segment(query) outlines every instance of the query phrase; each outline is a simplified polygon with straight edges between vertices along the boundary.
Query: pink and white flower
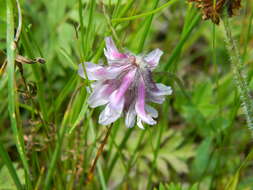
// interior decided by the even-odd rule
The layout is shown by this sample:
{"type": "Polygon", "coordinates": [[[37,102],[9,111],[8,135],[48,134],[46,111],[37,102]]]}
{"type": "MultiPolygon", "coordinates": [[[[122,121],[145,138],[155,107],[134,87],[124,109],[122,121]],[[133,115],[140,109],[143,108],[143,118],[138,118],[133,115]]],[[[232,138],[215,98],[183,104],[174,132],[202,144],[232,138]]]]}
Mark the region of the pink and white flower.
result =
{"type": "Polygon", "coordinates": [[[125,123],[126,127],[132,127],[135,125],[137,117],[137,125],[143,129],[142,121],[152,126],[157,122],[153,119],[158,117],[158,111],[146,103],[148,102],[163,103],[166,95],[170,95],[172,91],[171,87],[160,83],[155,83],[152,78],[152,72],[158,64],[161,56],[163,53],[160,49],[156,49],[146,55],[135,55],[131,53],[121,53],[115,45],[111,37],[105,38],[106,44],[106,48],[103,50],[108,62],[108,66],[104,66],[88,62],[83,63],[79,65],[78,73],[81,77],[85,78],[84,70],[85,68],[88,79],[97,81],[92,86],[93,91],[90,96],[88,102],[90,107],[94,108],[98,106],[107,105],[101,113],[99,117],[99,123],[103,125],[109,125],[115,121],[123,115],[125,115],[125,123]]]}

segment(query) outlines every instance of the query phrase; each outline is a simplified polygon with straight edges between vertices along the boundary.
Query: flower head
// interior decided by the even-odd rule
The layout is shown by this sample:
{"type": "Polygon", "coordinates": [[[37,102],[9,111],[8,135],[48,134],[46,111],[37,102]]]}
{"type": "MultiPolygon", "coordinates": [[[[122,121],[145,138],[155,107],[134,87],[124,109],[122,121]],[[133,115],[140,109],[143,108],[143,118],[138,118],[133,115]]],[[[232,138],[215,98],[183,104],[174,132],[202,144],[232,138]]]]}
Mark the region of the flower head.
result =
{"type": "Polygon", "coordinates": [[[124,114],[125,116],[125,125],[132,128],[135,124],[137,117],[137,125],[141,128],[143,128],[142,121],[150,125],[156,124],[154,118],[158,117],[158,111],[146,103],[153,102],[161,104],[165,99],[165,95],[170,95],[172,91],[171,87],[163,85],[164,84],[154,82],[151,73],[158,64],[161,56],[164,53],[160,50],[156,49],[146,55],[135,55],[129,52],[125,53],[121,53],[116,47],[111,37],[105,38],[106,44],[106,48],[104,49],[104,53],[107,59],[108,65],[104,66],[88,62],[80,64],[78,72],[81,77],[85,78],[84,68],[85,69],[89,80],[93,80],[97,81],[92,86],[93,91],[90,96],[88,102],[90,107],[94,108],[98,106],[107,105],[101,113],[99,117],[99,123],[103,125],[111,124],[124,114]]]}
{"type": "Polygon", "coordinates": [[[219,24],[221,15],[225,7],[227,10],[227,12],[230,17],[235,15],[237,11],[241,6],[241,0],[187,0],[190,2],[196,2],[196,6],[202,10],[203,17],[202,18],[206,20],[209,19],[211,19],[213,23],[218,24],[219,24]],[[213,3],[216,2],[215,4],[213,3]]]}

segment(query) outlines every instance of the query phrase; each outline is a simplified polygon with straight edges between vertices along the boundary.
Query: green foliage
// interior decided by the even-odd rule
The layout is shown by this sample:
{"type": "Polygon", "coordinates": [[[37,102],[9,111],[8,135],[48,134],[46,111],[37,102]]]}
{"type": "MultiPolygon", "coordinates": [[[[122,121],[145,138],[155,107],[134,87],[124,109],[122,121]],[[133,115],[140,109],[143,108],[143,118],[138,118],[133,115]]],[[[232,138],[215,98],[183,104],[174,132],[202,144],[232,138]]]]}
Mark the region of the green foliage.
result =
{"type": "Polygon", "coordinates": [[[190,187],[183,187],[179,184],[176,184],[173,183],[169,184],[165,184],[167,185],[160,184],[158,189],[155,190],[198,190],[198,185],[196,184],[190,187]]]}
{"type": "MultiPolygon", "coordinates": [[[[12,179],[12,177],[10,175],[6,166],[3,166],[0,170],[0,190],[11,190],[16,189],[16,186],[12,179]]],[[[25,182],[25,174],[23,169],[18,167],[18,164],[14,164],[15,169],[18,176],[21,181],[20,181],[24,186],[25,182]]]]}
{"type": "Polygon", "coordinates": [[[0,0],[0,149],[0,189],[24,189],[28,190],[51,189],[59,190],[104,189],[209,190],[213,189],[238,190],[247,190],[253,188],[252,161],[252,141],[244,110],[248,112],[248,122],[251,117],[251,96],[253,88],[253,49],[252,42],[253,2],[244,0],[239,14],[229,20],[230,41],[225,41],[226,34],[222,25],[216,27],[209,21],[203,21],[198,10],[193,4],[178,0],[163,1],[155,0],[107,0],[103,1],[83,0],[44,0],[40,1],[8,0],[0,0]],[[145,131],[135,127],[131,129],[125,128],[123,118],[113,124],[112,131],[95,167],[93,179],[87,184],[87,175],[107,130],[106,126],[98,126],[98,116],[103,108],[91,109],[87,103],[91,82],[81,78],[77,75],[78,64],[87,61],[106,64],[103,53],[105,36],[112,36],[120,50],[144,53],[159,47],[164,53],[157,69],[154,73],[154,80],[172,86],[173,94],[161,105],[153,105],[159,112],[158,122],[157,126],[145,126],[145,131]],[[18,25],[19,16],[16,2],[20,3],[22,14],[22,28],[19,40],[14,44],[13,42],[18,25]],[[38,62],[32,64],[20,63],[16,59],[19,55],[29,60],[44,59],[45,65],[38,62]],[[244,75],[241,79],[235,68],[238,63],[243,69],[244,75]],[[238,53],[230,42],[237,43],[238,53]],[[240,107],[243,101],[245,109],[240,107]]]}

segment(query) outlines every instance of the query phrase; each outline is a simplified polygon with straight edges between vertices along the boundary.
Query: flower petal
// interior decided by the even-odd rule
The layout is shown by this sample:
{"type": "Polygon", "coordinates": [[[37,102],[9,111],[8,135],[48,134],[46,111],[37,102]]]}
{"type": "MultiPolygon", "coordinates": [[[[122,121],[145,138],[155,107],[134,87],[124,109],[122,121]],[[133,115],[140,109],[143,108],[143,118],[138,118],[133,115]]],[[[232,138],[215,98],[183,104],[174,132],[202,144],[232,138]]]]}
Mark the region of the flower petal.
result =
{"type": "Polygon", "coordinates": [[[142,123],[142,122],[141,118],[137,116],[137,126],[142,129],[145,129],[142,123]]]}
{"type": "Polygon", "coordinates": [[[84,69],[86,69],[86,73],[89,80],[98,80],[103,79],[106,74],[108,73],[105,68],[99,65],[98,65],[90,62],[87,62],[79,64],[78,74],[83,78],[86,78],[85,74],[84,69]]]}
{"type": "Polygon", "coordinates": [[[145,122],[151,125],[157,124],[155,123],[157,122],[153,120],[151,116],[146,113],[145,108],[145,94],[146,94],[145,90],[145,86],[144,82],[142,78],[141,77],[138,85],[138,91],[137,100],[135,105],[135,109],[138,116],[145,122]]]}
{"type": "Polygon", "coordinates": [[[131,128],[135,125],[136,117],[136,113],[134,108],[134,104],[132,104],[129,108],[126,114],[125,123],[125,124],[127,128],[131,128]]]}
{"type": "MultiPolygon", "coordinates": [[[[124,98],[121,98],[120,102],[116,105],[109,103],[101,113],[99,117],[99,123],[103,125],[108,125],[112,123],[118,119],[121,115],[123,110],[124,104],[124,98]]],[[[115,96],[116,93],[117,93],[117,89],[116,91],[115,90],[111,96],[115,96]]]]}
{"type": "Polygon", "coordinates": [[[79,64],[78,74],[83,78],[86,78],[84,72],[84,67],[85,67],[87,74],[89,80],[100,80],[113,79],[118,76],[121,72],[123,72],[127,65],[126,65],[119,67],[115,67],[111,66],[107,67],[104,67],[100,65],[89,62],[87,62],[79,64]]]}
{"type": "Polygon", "coordinates": [[[132,83],[135,78],[136,69],[130,71],[123,77],[122,82],[120,86],[115,95],[116,96],[112,96],[111,100],[110,100],[112,104],[116,105],[117,104],[118,104],[125,94],[125,93],[129,88],[129,87],[132,83]]]}
{"type": "Polygon", "coordinates": [[[150,114],[153,118],[157,118],[158,116],[158,111],[154,108],[148,105],[146,105],[145,108],[148,114],[150,114]]]}
{"type": "Polygon", "coordinates": [[[108,84],[102,84],[100,83],[95,86],[93,91],[89,98],[88,103],[91,106],[89,107],[95,108],[95,107],[103,105],[109,102],[109,98],[112,92],[115,90],[113,86],[108,84]]]}
{"type": "Polygon", "coordinates": [[[156,83],[156,86],[158,90],[156,91],[151,92],[153,93],[157,96],[171,95],[172,93],[172,88],[169,86],[167,86],[161,83],[156,83]]]}
{"type": "Polygon", "coordinates": [[[158,48],[152,51],[144,57],[144,59],[149,65],[151,69],[153,69],[158,65],[161,55],[162,57],[163,52],[159,49],[158,48]]]}
{"type": "Polygon", "coordinates": [[[104,53],[106,57],[110,60],[114,60],[126,58],[127,56],[124,54],[119,52],[114,43],[111,37],[106,37],[105,40],[106,44],[106,48],[104,49],[104,53]]]}
{"type": "Polygon", "coordinates": [[[149,102],[153,102],[158,104],[162,104],[165,100],[165,97],[163,96],[156,96],[151,94],[147,100],[149,102]]]}

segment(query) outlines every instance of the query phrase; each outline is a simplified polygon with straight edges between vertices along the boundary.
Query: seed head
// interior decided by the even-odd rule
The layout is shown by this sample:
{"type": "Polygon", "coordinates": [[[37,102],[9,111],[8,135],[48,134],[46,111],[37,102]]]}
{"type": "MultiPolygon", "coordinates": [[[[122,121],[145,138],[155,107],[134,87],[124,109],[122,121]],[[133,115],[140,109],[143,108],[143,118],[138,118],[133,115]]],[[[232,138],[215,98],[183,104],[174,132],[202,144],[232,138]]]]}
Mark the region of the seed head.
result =
{"type": "Polygon", "coordinates": [[[190,2],[194,2],[196,3],[196,7],[201,9],[202,13],[202,18],[205,20],[211,19],[213,23],[218,24],[219,24],[221,15],[222,15],[224,9],[226,9],[227,13],[230,17],[234,16],[240,8],[241,6],[241,0],[187,0],[190,2]]]}

